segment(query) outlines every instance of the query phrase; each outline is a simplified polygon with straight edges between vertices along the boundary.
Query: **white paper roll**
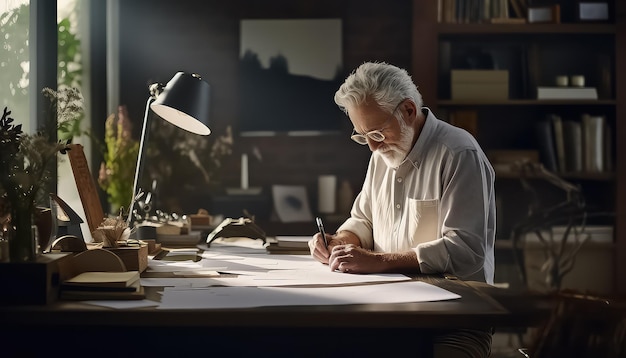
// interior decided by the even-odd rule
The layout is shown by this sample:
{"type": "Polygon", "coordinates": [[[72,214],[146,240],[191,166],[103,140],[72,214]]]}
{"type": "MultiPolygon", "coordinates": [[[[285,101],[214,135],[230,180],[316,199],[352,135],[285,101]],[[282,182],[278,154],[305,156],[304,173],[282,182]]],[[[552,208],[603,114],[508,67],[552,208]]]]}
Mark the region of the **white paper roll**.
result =
{"type": "Polygon", "coordinates": [[[337,177],[333,175],[322,175],[318,177],[318,211],[321,213],[325,213],[329,214],[335,212],[336,197],[336,193],[337,177]]]}
{"type": "Polygon", "coordinates": [[[249,184],[248,181],[248,161],[247,154],[242,154],[241,161],[241,188],[244,189],[248,189],[249,184]]]}

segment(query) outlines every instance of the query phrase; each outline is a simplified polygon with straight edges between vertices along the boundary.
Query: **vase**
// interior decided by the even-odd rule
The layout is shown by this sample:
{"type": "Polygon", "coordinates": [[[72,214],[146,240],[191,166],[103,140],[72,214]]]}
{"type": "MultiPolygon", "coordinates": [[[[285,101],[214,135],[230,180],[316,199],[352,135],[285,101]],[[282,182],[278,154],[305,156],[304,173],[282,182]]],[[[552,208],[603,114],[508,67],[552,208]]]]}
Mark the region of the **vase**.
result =
{"type": "Polygon", "coordinates": [[[11,227],[9,235],[9,260],[12,262],[24,262],[35,261],[37,256],[37,230],[34,224],[33,215],[34,204],[30,203],[13,203],[11,210],[11,227]]]}
{"type": "Polygon", "coordinates": [[[37,232],[35,245],[38,246],[37,253],[49,253],[51,249],[51,245],[55,238],[56,238],[58,225],[52,216],[52,208],[37,207],[34,216],[34,225],[36,226],[37,232]]]}

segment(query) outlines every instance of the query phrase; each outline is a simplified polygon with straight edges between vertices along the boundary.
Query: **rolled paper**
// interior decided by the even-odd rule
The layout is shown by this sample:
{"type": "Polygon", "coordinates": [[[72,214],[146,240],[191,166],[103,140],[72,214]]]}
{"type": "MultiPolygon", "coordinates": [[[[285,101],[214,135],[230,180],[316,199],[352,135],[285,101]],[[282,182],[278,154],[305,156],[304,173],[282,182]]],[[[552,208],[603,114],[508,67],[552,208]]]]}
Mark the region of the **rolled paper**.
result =
{"type": "Polygon", "coordinates": [[[335,212],[336,198],[336,193],[337,177],[333,175],[322,175],[318,177],[318,211],[321,213],[325,213],[330,214],[335,212]]]}
{"type": "Polygon", "coordinates": [[[241,161],[241,188],[244,189],[248,189],[249,185],[248,178],[248,161],[247,154],[242,154],[241,161]]]}

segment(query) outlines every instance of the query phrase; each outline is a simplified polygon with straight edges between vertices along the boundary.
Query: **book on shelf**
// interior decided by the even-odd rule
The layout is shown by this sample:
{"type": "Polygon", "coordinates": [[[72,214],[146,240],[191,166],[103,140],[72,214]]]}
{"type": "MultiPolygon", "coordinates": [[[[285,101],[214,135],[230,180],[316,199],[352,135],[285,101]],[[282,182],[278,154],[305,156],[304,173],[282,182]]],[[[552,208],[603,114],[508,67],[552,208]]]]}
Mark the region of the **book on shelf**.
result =
{"type": "Polygon", "coordinates": [[[490,21],[491,24],[525,24],[526,22],[526,18],[516,17],[508,17],[504,18],[491,18],[490,21]]]}
{"type": "Polygon", "coordinates": [[[611,128],[603,115],[596,115],[582,114],[580,120],[563,120],[559,115],[551,114],[547,118],[535,123],[535,134],[541,160],[547,170],[562,173],[605,173],[613,170],[613,141],[611,128]]]}
{"type": "Polygon", "coordinates": [[[513,10],[513,14],[514,14],[516,18],[521,18],[525,20],[526,20],[526,16],[527,10],[525,5],[522,0],[509,0],[509,4],[511,9],[513,10]]]}
{"type": "Polygon", "coordinates": [[[604,152],[603,150],[604,157],[604,169],[607,173],[615,170],[614,165],[613,144],[614,142],[613,135],[613,131],[610,125],[605,121],[604,134],[604,152]]]}
{"type": "Polygon", "coordinates": [[[537,99],[598,99],[597,89],[594,87],[543,87],[539,86],[541,87],[537,87],[537,99]]]}
{"type": "Polygon", "coordinates": [[[552,125],[552,130],[554,137],[554,141],[555,149],[557,164],[557,168],[559,172],[566,172],[565,158],[566,156],[564,140],[562,118],[558,115],[552,114],[548,117],[552,125]]]}
{"type": "Polygon", "coordinates": [[[566,156],[565,154],[565,171],[571,173],[582,172],[583,170],[582,158],[583,158],[582,130],[580,121],[572,120],[566,120],[562,121],[563,139],[566,156]]]}
{"type": "MultiPolygon", "coordinates": [[[[492,19],[506,19],[510,17],[509,3],[513,0],[475,0],[471,1],[449,0],[437,0],[437,20],[441,23],[476,23],[491,22],[492,19]]],[[[525,15],[520,17],[525,19],[525,15]]]]}
{"type": "Polygon", "coordinates": [[[548,120],[544,119],[535,123],[535,134],[541,161],[546,169],[555,172],[558,170],[557,158],[552,123],[548,120]]]}
{"type": "Polygon", "coordinates": [[[605,151],[604,136],[606,125],[605,117],[596,115],[582,114],[582,121],[583,143],[584,152],[583,159],[583,169],[587,172],[603,172],[605,169],[604,163],[605,151]]]}

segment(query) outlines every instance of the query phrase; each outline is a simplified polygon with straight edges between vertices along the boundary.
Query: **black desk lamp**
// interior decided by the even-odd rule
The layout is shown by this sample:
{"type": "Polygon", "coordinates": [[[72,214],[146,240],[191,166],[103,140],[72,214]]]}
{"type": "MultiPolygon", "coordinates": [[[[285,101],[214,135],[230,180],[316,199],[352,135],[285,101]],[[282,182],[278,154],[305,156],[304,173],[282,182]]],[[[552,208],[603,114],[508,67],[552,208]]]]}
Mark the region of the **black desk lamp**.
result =
{"type": "Polygon", "coordinates": [[[209,101],[210,87],[208,83],[202,80],[199,75],[182,72],[177,72],[164,88],[162,84],[157,83],[150,85],[150,96],[147,101],[144,117],[133,187],[133,195],[129,207],[127,223],[130,226],[136,201],[144,194],[138,186],[144,148],[148,135],[148,120],[150,108],[163,119],[189,132],[201,135],[209,135],[211,132],[207,125],[209,116],[209,101]]]}

